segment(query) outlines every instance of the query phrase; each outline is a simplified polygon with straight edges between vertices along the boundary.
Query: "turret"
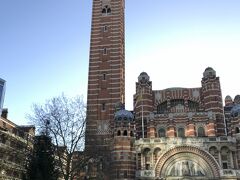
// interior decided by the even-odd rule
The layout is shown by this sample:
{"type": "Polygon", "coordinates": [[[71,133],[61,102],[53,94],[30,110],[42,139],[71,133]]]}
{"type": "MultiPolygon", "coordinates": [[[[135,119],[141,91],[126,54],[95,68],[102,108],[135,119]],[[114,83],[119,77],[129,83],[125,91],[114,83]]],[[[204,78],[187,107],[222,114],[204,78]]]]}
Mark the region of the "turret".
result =
{"type": "Polygon", "coordinates": [[[146,72],[142,72],[138,77],[138,82],[136,82],[136,93],[134,96],[134,110],[136,118],[136,128],[137,138],[146,138],[147,136],[147,118],[149,115],[153,110],[153,104],[152,87],[152,83],[150,80],[150,78],[146,72]]]}
{"type": "Polygon", "coordinates": [[[233,104],[233,100],[232,100],[231,96],[227,95],[225,98],[225,106],[231,106],[233,104]]]}
{"type": "Polygon", "coordinates": [[[209,67],[205,69],[201,83],[202,83],[202,99],[205,110],[205,111],[214,113],[216,117],[216,128],[217,136],[221,136],[226,135],[226,129],[224,120],[223,109],[222,96],[220,84],[219,77],[216,76],[216,72],[213,68],[209,67]]]}
{"type": "Polygon", "coordinates": [[[116,112],[114,116],[114,125],[113,132],[114,130],[113,139],[113,144],[111,154],[111,179],[126,179],[133,180],[135,177],[135,150],[134,146],[135,136],[135,126],[134,117],[132,113],[124,109],[121,109],[116,112]]]}

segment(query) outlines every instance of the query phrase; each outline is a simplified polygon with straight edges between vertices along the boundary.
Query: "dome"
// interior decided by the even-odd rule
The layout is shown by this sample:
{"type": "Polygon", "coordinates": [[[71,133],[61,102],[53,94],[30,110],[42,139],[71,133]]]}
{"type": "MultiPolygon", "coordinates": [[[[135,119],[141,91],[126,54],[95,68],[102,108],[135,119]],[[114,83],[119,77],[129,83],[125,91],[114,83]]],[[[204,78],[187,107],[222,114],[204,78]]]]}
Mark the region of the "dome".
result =
{"type": "Polygon", "coordinates": [[[207,71],[213,70],[213,68],[212,67],[208,67],[204,70],[207,71]]]}
{"type": "Polygon", "coordinates": [[[122,110],[117,111],[114,116],[114,119],[120,121],[125,120],[132,121],[134,118],[133,114],[130,112],[126,110],[122,109],[122,110]]]}
{"type": "Polygon", "coordinates": [[[204,78],[215,77],[216,75],[216,71],[211,67],[207,67],[204,72],[203,74],[204,78]]]}
{"type": "Polygon", "coordinates": [[[227,95],[225,98],[225,105],[228,106],[232,105],[233,104],[233,100],[232,100],[231,96],[227,95]]]}
{"type": "Polygon", "coordinates": [[[240,104],[238,104],[234,106],[233,107],[231,110],[231,116],[235,117],[239,115],[240,111],[240,104]]]}
{"type": "Polygon", "coordinates": [[[140,73],[140,75],[138,77],[138,82],[144,83],[148,82],[150,78],[146,72],[144,72],[140,73]]]}
{"type": "Polygon", "coordinates": [[[234,99],[234,103],[236,104],[240,104],[240,95],[236,95],[234,99]]]}
{"type": "Polygon", "coordinates": [[[227,95],[225,98],[225,102],[227,100],[228,101],[232,101],[232,100],[231,96],[227,95]]]}

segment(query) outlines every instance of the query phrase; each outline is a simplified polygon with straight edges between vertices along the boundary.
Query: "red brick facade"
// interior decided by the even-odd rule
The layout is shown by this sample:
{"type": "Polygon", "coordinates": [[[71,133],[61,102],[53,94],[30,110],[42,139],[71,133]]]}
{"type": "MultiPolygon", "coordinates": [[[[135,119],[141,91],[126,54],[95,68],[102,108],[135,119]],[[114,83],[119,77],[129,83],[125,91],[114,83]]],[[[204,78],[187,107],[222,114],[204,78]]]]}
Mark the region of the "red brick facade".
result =
{"type": "Polygon", "coordinates": [[[136,83],[136,92],[133,97],[134,105],[132,113],[119,106],[120,102],[124,104],[125,96],[125,58],[124,48],[125,44],[124,33],[124,0],[93,0],[92,22],[90,52],[87,106],[86,144],[86,152],[96,152],[96,157],[90,161],[86,173],[86,178],[95,179],[174,179],[240,179],[240,115],[240,95],[233,100],[229,96],[225,100],[226,107],[223,107],[220,81],[214,69],[209,67],[205,69],[201,82],[201,87],[187,88],[170,88],[162,90],[153,90],[150,78],[145,71],[140,74],[136,83]]]}
{"type": "MultiPolygon", "coordinates": [[[[120,102],[124,103],[125,97],[125,51],[124,46],[125,42],[124,35],[124,0],[93,0],[92,20],[89,65],[87,107],[87,116],[86,139],[86,150],[89,151],[94,147],[98,151],[99,155],[104,157],[105,162],[110,161],[109,145],[112,139],[112,128],[116,102],[120,102]]],[[[107,162],[104,166],[103,171],[108,171],[109,165],[107,162]]]]}

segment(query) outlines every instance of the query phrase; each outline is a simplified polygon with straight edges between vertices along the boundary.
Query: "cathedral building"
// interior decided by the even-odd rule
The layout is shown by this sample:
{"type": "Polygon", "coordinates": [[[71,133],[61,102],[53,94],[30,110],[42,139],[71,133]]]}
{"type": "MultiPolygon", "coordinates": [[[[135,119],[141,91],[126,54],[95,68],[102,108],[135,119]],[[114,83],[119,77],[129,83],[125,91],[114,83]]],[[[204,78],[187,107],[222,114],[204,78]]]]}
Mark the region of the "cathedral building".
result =
{"type": "Polygon", "coordinates": [[[124,17],[124,0],[93,0],[91,38],[89,68],[87,111],[86,140],[86,152],[97,152],[97,158],[91,160],[91,167],[86,168],[86,178],[93,179],[126,179],[130,180],[137,179],[202,179],[240,179],[240,96],[238,95],[232,100],[231,96],[226,96],[224,107],[222,96],[220,80],[213,68],[207,67],[203,72],[200,87],[187,88],[177,87],[160,90],[153,90],[150,76],[145,71],[139,74],[136,84],[136,91],[133,97],[134,104],[133,111],[124,110],[125,94],[125,88],[124,17]]]}

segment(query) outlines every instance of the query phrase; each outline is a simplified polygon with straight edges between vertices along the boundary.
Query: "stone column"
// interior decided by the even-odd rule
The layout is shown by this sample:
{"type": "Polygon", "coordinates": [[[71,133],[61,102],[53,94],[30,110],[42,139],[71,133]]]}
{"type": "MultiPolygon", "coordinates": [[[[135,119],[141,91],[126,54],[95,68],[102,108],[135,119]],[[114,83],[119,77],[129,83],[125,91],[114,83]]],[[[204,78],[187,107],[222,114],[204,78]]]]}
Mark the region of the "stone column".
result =
{"type": "Polygon", "coordinates": [[[152,152],[151,155],[151,170],[153,170],[154,164],[154,152],[152,152]]]}
{"type": "Polygon", "coordinates": [[[230,153],[230,160],[231,168],[234,169],[233,156],[233,154],[231,150],[230,151],[229,155],[230,153]]]}
{"type": "Polygon", "coordinates": [[[221,152],[222,151],[218,150],[218,154],[219,164],[222,169],[222,163],[221,156],[221,152]]]}

